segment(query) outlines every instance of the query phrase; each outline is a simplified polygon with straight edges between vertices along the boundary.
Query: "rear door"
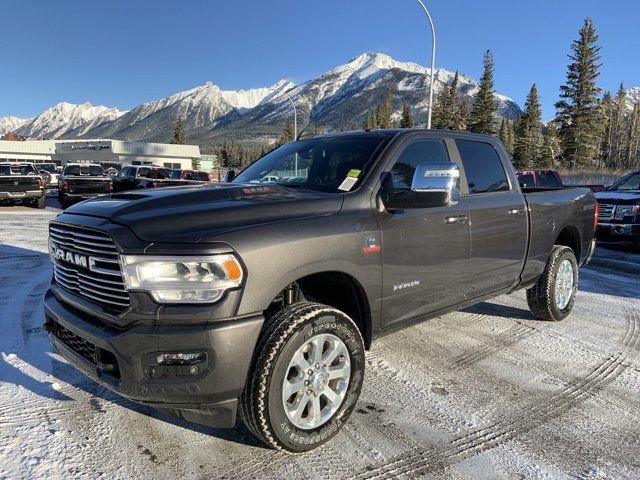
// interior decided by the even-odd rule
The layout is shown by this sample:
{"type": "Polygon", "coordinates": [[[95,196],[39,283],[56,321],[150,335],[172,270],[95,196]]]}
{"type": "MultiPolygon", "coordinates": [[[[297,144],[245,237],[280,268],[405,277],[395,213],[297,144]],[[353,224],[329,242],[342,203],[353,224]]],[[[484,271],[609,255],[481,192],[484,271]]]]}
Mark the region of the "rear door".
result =
{"type": "Polygon", "coordinates": [[[466,139],[456,139],[455,144],[460,155],[468,187],[466,198],[470,216],[471,234],[469,267],[471,276],[469,297],[474,298],[509,287],[518,281],[526,254],[528,229],[528,224],[525,200],[515,181],[515,177],[510,179],[506,171],[497,149],[492,143],[466,139]]]}
{"type": "MultiPolygon", "coordinates": [[[[469,229],[467,203],[463,198],[457,205],[447,207],[421,208],[398,210],[391,214],[384,212],[379,218],[382,235],[382,243],[384,263],[383,270],[383,290],[382,297],[383,323],[387,325],[396,324],[461,302],[465,299],[464,278],[466,274],[469,251],[469,229]]],[[[410,189],[416,166],[425,162],[436,163],[451,162],[445,140],[432,137],[413,136],[401,150],[383,180],[381,190],[383,196],[386,189],[410,189]]]]}

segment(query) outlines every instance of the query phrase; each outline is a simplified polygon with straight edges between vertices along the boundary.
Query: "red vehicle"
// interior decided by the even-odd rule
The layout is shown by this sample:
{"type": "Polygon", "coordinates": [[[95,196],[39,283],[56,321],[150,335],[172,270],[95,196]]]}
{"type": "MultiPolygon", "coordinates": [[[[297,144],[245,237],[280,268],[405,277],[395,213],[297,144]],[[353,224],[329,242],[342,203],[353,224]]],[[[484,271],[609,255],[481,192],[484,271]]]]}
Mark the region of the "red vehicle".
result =
{"type": "MultiPolygon", "coordinates": [[[[518,180],[521,186],[525,188],[543,188],[564,187],[563,182],[559,172],[552,170],[526,170],[528,171],[517,172],[518,180]]],[[[605,186],[603,185],[590,184],[586,185],[581,184],[579,185],[567,185],[573,187],[579,187],[588,188],[595,193],[605,190],[605,186]]]]}
{"type": "Polygon", "coordinates": [[[202,183],[209,183],[210,179],[208,173],[204,171],[198,170],[174,169],[172,169],[170,175],[172,179],[178,179],[187,180],[198,181],[202,183]]]}
{"type": "Polygon", "coordinates": [[[553,170],[526,170],[528,171],[517,172],[518,180],[521,186],[525,188],[537,188],[541,187],[544,188],[563,187],[563,182],[558,172],[553,170]]]}

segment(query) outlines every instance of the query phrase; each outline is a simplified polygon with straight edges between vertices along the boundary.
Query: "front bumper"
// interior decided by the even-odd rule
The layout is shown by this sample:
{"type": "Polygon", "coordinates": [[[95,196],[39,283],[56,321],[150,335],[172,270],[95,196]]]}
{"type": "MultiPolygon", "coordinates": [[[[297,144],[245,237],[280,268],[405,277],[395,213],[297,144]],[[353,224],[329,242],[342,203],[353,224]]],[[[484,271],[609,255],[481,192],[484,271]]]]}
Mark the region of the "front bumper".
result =
{"type": "Polygon", "coordinates": [[[630,241],[636,238],[640,238],[640,224],[607,223],[599,223],[596,234],[598,239],[604,241],[623,241],[625,240],[630,241]]]}
{"type": "Polygon", "coordinates": [[[48,290],[44,297],[45,326],[52,344],[67,361],[102,385],[133,401],[154,407],[189,421],[216,427],[231,427],[235,425],[237,400],[243,389],[257,339],[265,317],[259,316],[195,325],[139,324],[125,330],[106,325],[86,313],[69,306],[56,297],[52,290],[48,290]],[[198,365],[198,371],[194,374],[188,372],[188,366],[160,366],[155,362],[159,352],[206,352],[206,359],[198,365]]]}
{"type": "Polygon", "coordinates": [[[44,190],[37,189],[39,190],[33,190],[22,192],[0,192],[0,200],[18,200],[39,198],[43,197],[45,193],[44,190]]]}

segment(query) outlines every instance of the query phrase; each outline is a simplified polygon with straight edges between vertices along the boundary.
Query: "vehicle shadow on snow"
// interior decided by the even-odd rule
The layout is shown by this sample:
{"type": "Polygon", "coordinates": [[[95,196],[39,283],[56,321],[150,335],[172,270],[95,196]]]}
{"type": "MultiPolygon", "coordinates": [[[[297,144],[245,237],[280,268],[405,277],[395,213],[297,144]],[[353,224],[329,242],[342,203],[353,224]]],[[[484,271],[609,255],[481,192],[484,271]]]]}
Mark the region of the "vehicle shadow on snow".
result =
{"type": "MultiPolygon", "coordinates": [[[[0,260],[11,260],[11,265],[0,264],[0,312],[2,312],[2,322],[19,322],[20,333],[0,340],[0,383],[19,385],[42,398],[44,402],[53,401],[68,402],[70,409],[74,408],[71,403],[85,400],[84,396],[79,399],[73,398],[71,392],[63,393],[55,382],[71,385],[89,395],[88,405],[97,415],[107,413],[103,408],[104,402],[119,406],[166,423],[225,440],[249,446],[263,447],[239,420],[233,429],[218,429],[192,423],[176,418],[147,406],[135,403],[111,391],[97,383],[60,358],[51,345],[43,328],[43,296],[48,286],[48,282],[34,284],[34,290],[27,295],[21,311],[4,310],[6,305],[10,310],[14,288],[20,285],[22,280],[11,267],[23,260],[19,266],[21,271],[32,271],[33,265],[50,269],[47,253],[0,244],[0,260]],[[53,381],[41,381],[25,373],[17,366],[19,362],[25,362],[35,369],[53,377],[53,381]]],[[[6,333],[12,332],[10,328],[2,328],[6,333]]]]}
{"type": "Polygon", "coordinates": [[[481,303],[467,307],[460,311],[473,314],[480,314],[489,315],[495,317],[500,317],[523,320],[530,320],[534,321],[537,320],[529,310],[488,302],[481,302],[481,303]]]}

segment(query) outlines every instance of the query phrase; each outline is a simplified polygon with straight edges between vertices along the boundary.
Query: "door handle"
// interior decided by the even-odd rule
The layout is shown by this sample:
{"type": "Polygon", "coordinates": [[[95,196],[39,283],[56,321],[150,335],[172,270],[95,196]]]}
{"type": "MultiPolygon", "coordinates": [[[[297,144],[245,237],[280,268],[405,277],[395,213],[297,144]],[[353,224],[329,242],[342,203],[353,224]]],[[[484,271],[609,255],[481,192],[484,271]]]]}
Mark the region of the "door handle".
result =
{"type": "Polygon", "coordinates": [[[468,215],[459,215],[455,216],[445,217],[445,223],[449,224],[458,223],[467,223],[468,219],[468,215]]]}
{"type": "Polygon", "coordinates": [[[508,210],[508,213],[513,215],[517,215],[525,213],[526,210],[524,209],[512,209],[508,210]]]}

